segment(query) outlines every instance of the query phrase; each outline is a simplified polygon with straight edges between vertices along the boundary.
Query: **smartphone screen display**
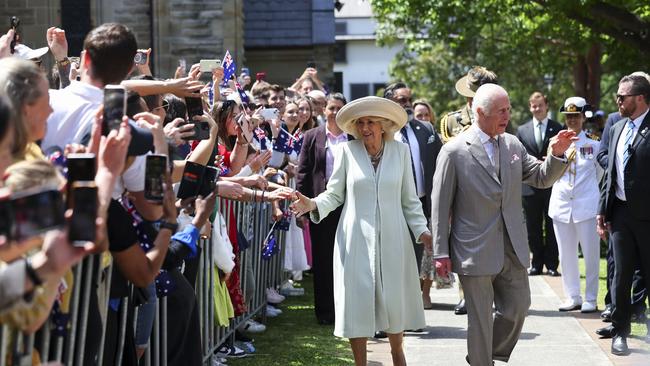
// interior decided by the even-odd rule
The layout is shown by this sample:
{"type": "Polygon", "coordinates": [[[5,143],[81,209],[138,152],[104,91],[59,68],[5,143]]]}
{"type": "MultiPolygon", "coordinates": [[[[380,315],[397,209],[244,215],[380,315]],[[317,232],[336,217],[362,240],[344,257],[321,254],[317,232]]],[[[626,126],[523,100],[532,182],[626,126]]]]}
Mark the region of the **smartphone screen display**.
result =
{"type": "Polygon", "coordinates": [[[96,238],[96,225],[97,209],[98,205],[97,200],[97,188],[94,181],[79,181],[74,183],[72,190],[73,202],[74,202],[73,213],[69,223],[69,241],[75,246],[82,246],[87,242],[93,242],[96,238]]]}
{"type": "Polygon", "coordinates": [[[163,155],[146,155],[145,180],[145,188],[144,195],[147,200],[158,203],[162,203],[164,195],[163,183],[164,181],[167,164],[167,156],[163,155]]]}
{"type": "Polygon", "coordinates": [[[11,202],[14,220],[10,237],[15,240],[20,241],[40,234],[47,231],[64,225],[64,207],[62,194],[57,190],[34,191],[22,192],[12,197],[11,202]]]}
{"type": "Polygon", "coordinates": [[[102,134],[106,136],[112,130],[117,130],[122,122],[122,118],[126,113],[126,97],[127,97],[125,88],[119,85],[105,85],[103,102],[104,104],[103,115],[102,134]]]}
{"type": "Polygon", "coordinates": [[[202,103],[201,98],[195,97],[186,97],[185,99],[187,110],[188,116],[190,123],[193,123],[193,117],[199,115],[197,116],[202,116],[203,114],[203,107],[202,103]]]}
{"type": "Polygon", "coordinates": [[[70,186],[77,181],[91,181],[95,179],[96,171],[96,159],[95,154],[89,153],[84,153],[78,154],[72,153],[74,154],[68,154],[67,159],[67,181],[70,186]]]}
{"type": "Polygon", "coordinates": [[[201,182],[201,186],[198,194],[203,197],[208,196],[212,192],[213,192],[216,186],[217,179],[220,173],[220,169],[213,167],[209,166],[205,168],[203,177],[201,182]]]}
{"type": "Polygon", "coordinates": [[[201,183],[204,173],[206,167],[200,164],[195,163],[187,161],[184,169],[182,178],[178,189],[177,198],[182,199],[191,197],[195,197],[198,193],[200,189],[201,183]]]}

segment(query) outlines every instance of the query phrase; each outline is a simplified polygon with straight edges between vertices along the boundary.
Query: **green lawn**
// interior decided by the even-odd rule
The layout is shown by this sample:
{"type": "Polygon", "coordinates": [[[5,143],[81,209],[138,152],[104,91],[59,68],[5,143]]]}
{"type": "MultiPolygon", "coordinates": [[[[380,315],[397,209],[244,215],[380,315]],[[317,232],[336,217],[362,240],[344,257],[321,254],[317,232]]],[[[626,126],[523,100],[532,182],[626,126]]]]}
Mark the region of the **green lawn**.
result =
{"type": "Polygon", "coordinates": [[[314,314],[312,276],[306,273],[301,283],[305,290],[305,295],[297,297],[289,297],[279,306],[284,313],[274,318],[268,318],[267,329],[264,333],[252,335],[255,337],[254,345],[257,351],[253,356],[235,360],[228,360],[228,364],[241,366],[256,365],[264,366],[279,365],[331,365],[354,364],[349,344],[347,340],[335,337],[333,333],[333,326],[318,325],[314,314]]]}
{"type": "MultiPolygon", "coordinates": [[[[605,307],[604,299],[607,291],[606,282],[607,276],[606,271],[607,271],[605,258],[600,260],[599,275],[599,285],[598,304],[598,308],[602,311],[605,307]]],[[[632,337],[645,337],[647,329],[645,324],[632,323],[631,332],[632,337]]],[[[581,276],[581,293],[584,294],[585,283],[585,279],[584,275],[585,271],[584,266],[584,262],[583,258],[579,258],[579,264],[581,276]]],[[[607,324],[603,322],[604,326],[607,324]]]]}

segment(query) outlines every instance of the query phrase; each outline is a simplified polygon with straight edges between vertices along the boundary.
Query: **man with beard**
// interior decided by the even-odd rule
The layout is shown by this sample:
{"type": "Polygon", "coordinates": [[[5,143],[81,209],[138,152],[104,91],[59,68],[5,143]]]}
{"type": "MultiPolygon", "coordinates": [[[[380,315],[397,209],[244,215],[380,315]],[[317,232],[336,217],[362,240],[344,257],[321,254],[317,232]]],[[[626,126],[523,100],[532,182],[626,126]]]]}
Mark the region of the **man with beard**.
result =
{"type": "MultiPolygon", "coordinates": [[[[647,188],[650,183],[650,177],[647,170],[647,163],[650,158],[650,117],[648,113],[650,98],[650,84],[644,76],[631,74],[620,79],[616,100],[622,119],[611,128],[606,181],[601,196],[599,213],[597,223],[600,236],[604,237],[606,231],[610,232],[614,262],[614,277],[611,285],[613,310],[611,315],[612,327],[608,335],[612,336],[611,353],[617,355],[628,355],[629,351],[626,340],[630,332],[630,321],[631,315],[630,296],[632,277],[637,259],[643,272],[650,270],[650,248],[646,243],[650,228],[646,223],[650,218],[650,212],[646,209],[650,203],[650,193],[647,188]]],[[[646,292],[650,283],[646,276],[645,282],[646,292]]]]}

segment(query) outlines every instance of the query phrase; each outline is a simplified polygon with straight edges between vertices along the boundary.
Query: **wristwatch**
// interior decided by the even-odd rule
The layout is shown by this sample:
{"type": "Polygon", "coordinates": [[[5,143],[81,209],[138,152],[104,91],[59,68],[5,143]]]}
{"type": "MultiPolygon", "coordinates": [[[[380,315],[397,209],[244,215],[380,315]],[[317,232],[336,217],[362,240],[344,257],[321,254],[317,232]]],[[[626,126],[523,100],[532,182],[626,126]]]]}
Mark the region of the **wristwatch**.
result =
{"type": "Polygon", "coordinates": [[[172,233],[172,234],[176,233],[176,232],[178,228],[178,223],[171,223],[164,220],[161,220],[160,223],[160,230],[165,229],[169,229],[172,233]]]}
{"type": "Polygon", "coordinates": [[[58,61],[56,61],[56,64],[61,67],[65,67],[67,66],[71,63],[70,61],[67,57],[62,60],[58,61]]]}

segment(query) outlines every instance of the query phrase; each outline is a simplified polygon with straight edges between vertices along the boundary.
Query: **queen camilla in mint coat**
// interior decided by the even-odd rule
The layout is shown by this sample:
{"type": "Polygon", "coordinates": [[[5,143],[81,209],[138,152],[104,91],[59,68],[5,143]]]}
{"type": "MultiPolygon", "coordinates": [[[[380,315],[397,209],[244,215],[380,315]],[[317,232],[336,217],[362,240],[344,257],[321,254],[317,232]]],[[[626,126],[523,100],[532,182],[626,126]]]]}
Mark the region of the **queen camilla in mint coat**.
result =
{"type": "Polygon", "coordinates": [[[388,333],[400,333],[406,329],[416,329],[425,327],[423,307],[415,256],[409,233],[409,227],[416,238],[429,231],[416,191],[408,146],[392,139],[393,134],[406,123],[406,115],[400,106],[401,115],[394,117],[388,112],[380,110],[363,111],[364,103],[355,109],[355,101],[343,107],[336,119],[342,130],[355,136],[358,140],[346,142],[335,157],[333,171],[325,192],[313,199],[317,208],[311,211],[311,220],[317,223],[342,204],[343,209],[337,230],[334,252],[334,262],[335,336],[348,338],[371,337],[376,330],[388,333]],[[356,118],[376,115],[388,121],[381,159],[375,169],[362,140],[358,136],[353,125],[356,118]],[[404,123],[393,122],[403,118],[404,123]]]}

